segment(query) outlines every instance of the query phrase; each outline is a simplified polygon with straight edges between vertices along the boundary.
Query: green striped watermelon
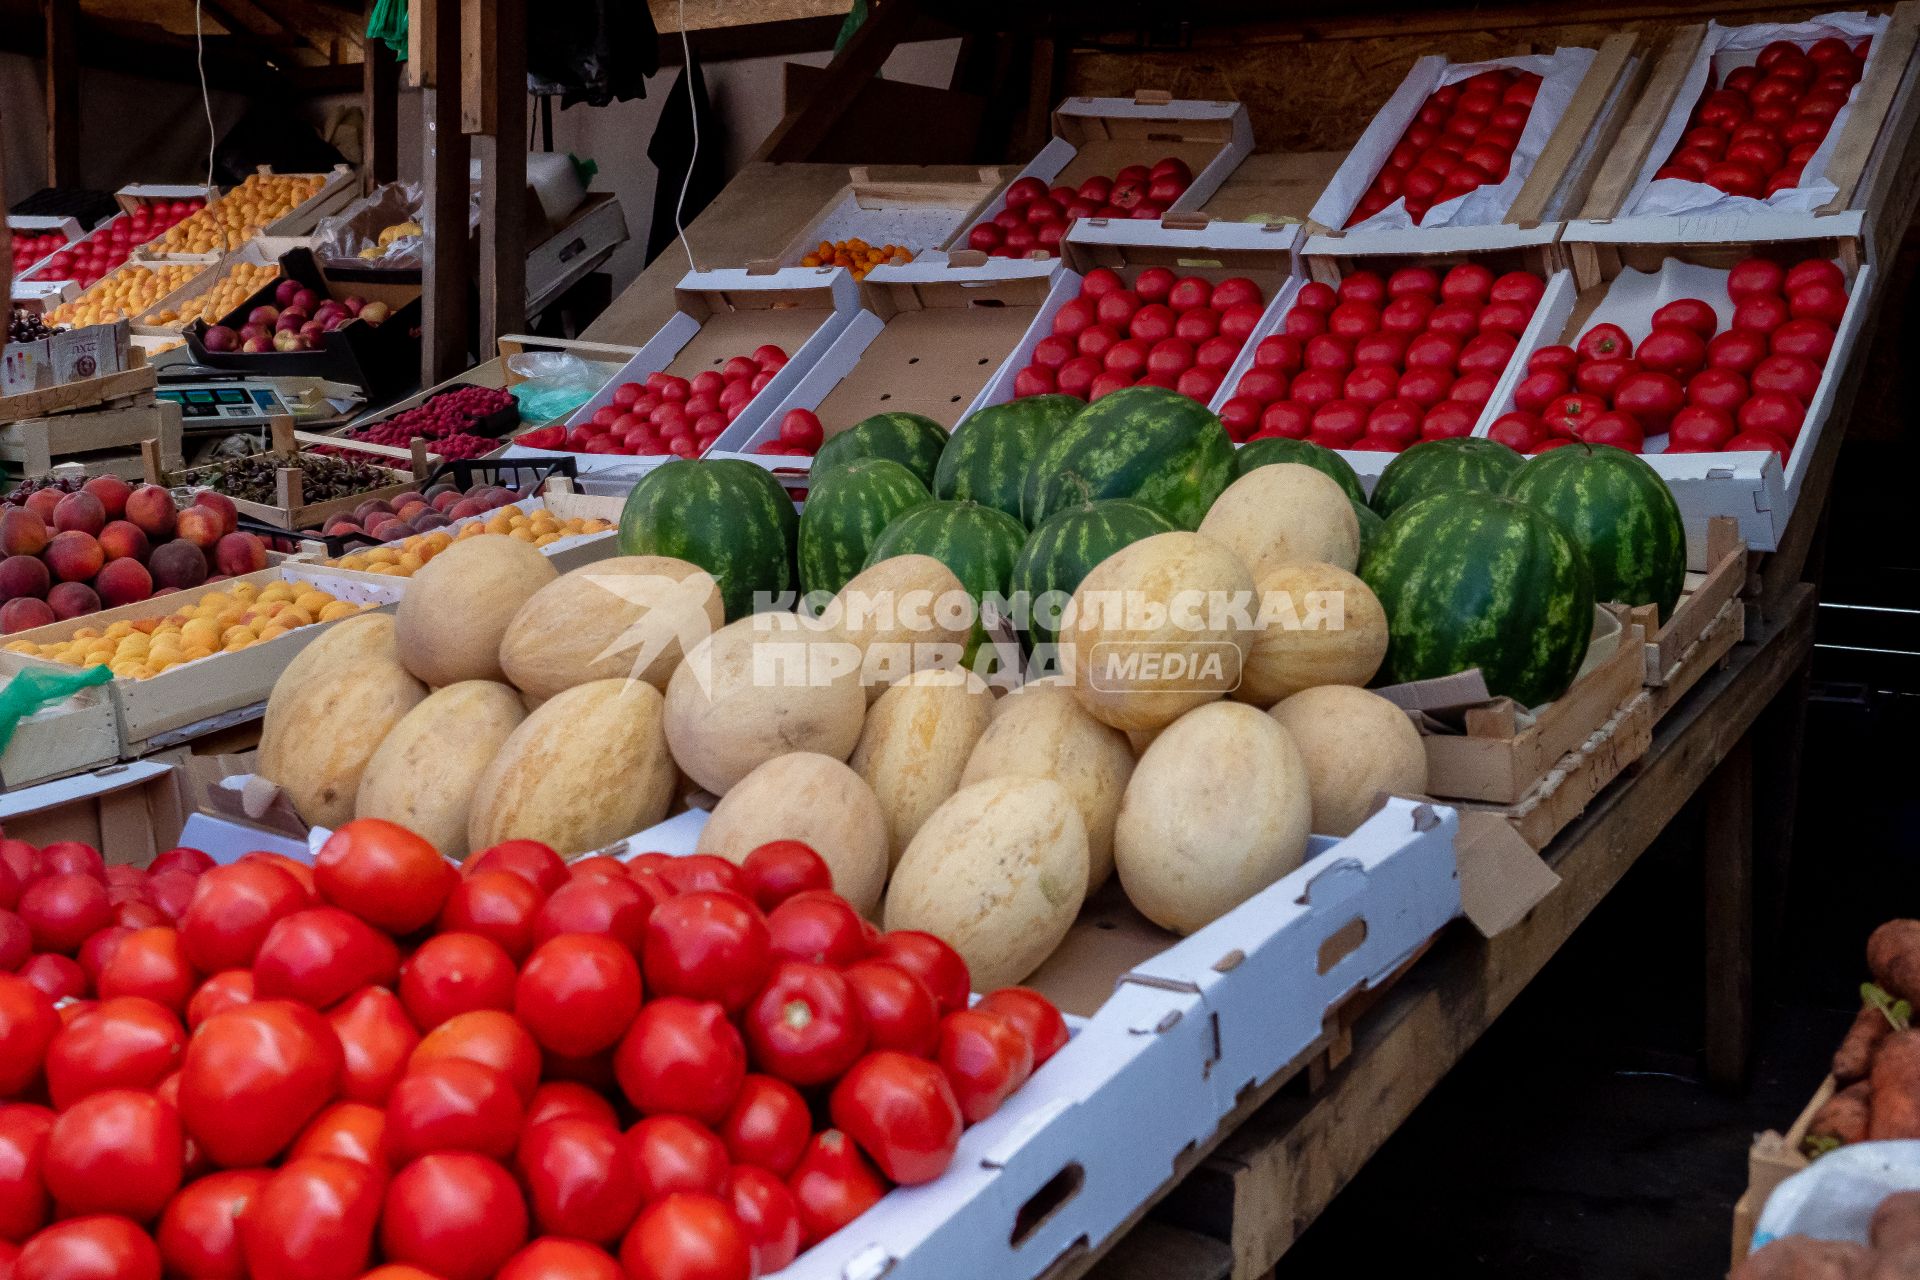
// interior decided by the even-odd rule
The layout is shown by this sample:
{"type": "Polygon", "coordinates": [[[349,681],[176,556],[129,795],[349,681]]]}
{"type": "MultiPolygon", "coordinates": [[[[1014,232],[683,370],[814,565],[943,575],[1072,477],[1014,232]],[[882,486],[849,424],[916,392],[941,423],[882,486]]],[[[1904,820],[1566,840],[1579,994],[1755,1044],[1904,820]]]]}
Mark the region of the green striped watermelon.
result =
{"type": "Polygon", "coordinates": [[[1162,388],[1136,385],[1110,394],[1084,408],[1036,454],[1023,489],[1022,518],[1033,528],[1064,507],[1091,500],[1132,497],[1156,508],[1179,529],[1194,530],[1231,479],[1234,446],[1218,419],[1196,400],[1162,388]]]}
{"type": "Polygon", "coordinates": [[[1533,456],[1506,484],[1507,495],[1540,509],[1556,519],[1586,555],[1597,599],[1633,605],[1657,604],[1662,620],[1671,616],[1683,584],[1687,560],[1684,524],[1674,496],[1655,470],[1639,456],[1611,446],[1576,443],[1533,456]]]}
{"type": "Polygon", "coordinates": [[[1399,509],[1360,564],[1360,575],[1377,595],[1388,617],[1390,640],[1380,678],[1387,684],[1451,675],[1478,666],[1490,692],[1532,706],[1558,697],[1573,680],[1588,648],[1594,619],[1592,578],[1581,550],[1550,515],[1513,498],[1472,490],[1442,492],[1399,509]]]}
{"type": "Polygon", "coordinates": [[[931,490],[935,469],[950,436],[944,427],[919,414],[897,412],[873,415],[828,438],[816,453],[810,472],[811,477],[822,476],[832,469],[862,457],[882,457],[904,464],[931,490]]]}
{"type": "MultiPolygon", "coordinates": [[[[1006,596],[1010,573],[1027,534],[1017,518],[973,501],[932,501],[923,503],[897,517],[874,544],[867,560],[867,567],[897,556],[916,554],[928,555],[948,566],[978,604],[989,594],[1006,596]]],[[[969,665],[986,634],[982,618],[977,615],[965,657],[969,665]]]]}
{"type": "Polygon", "coordinates": [[[1359,525],[1360,543],[1360,553],[1364,555],[1384,528],[1385,521],[1363,501],[1350,498],[1359,525]]]}
{"type": "Polygon", "coordinates": [[[1254,439],[1236,449],[1234,460],[1234,479],[1239,478],[1261,466],[1283,463],[1298,463],[1320,470],[1337,481],[1353,500],[1362,503],[1366,502],[1366,494],[1352,466],[1335,451],[1305,440],[1277,437],[1254,439]]]}
{"type": "Polygon", "coordinates": [[[1385,468],[1372,493],[1371,506],[1384,518],[1389,518],[1401,507],[1436,492],[1465,489],[1499,493],[1508,479],[1525,461],[1519,453],[1498,441],[1473,437],[1459,437],[1416,443],[1392,459],[1385,468]]]}
{"type": "Polygon", "coordinates": [[[801,592],[834,594],[864,567],[871,548],[894,517],[931,498],[924,484],[902,464],[883,458],[864,458],[837,468],[813,483],[799,518],[799,581],[801,592]]]}
{"type": "Polygon", "coordinates": [[[1155,508],[1133,499],[1109,499],[1066,508],[1053,514],[1028,536],[1011,571],[1010,586],[1015,600],[1024,597],[1030,612],[1029,636],[1034,644],[1055,642],[1057,629],[1048,624],[1058,616],[1043,606],[1048,593],[1059,593],[1061,606],[1094,567],[1122,548],[1149,536],[1174,530],[1173,524],[1155,508]]]}
{"type": "Polygon", "coordinates": [[[1019,518],[1026,475],[1036,451],[1086,405],[1077,398],[1064,395],[1037,395],[989,406],[968,417],[956,429],[940,456],[932,487],[934,495],[942,499],[972,499],[1019,518]]]}
{"type": "Polygon", "coordinates": [[[796,521],[792,505],[776,480],[764,469],[737,459],[696,460],[676,459],[651,470],[629,493],[621,515],[618,542],[623,555],[663,555],[683,559],[706,569],[718,582],[729,622],[752,612],[755,593],[781,594],[792,588],[791,529],[796,521]]]}

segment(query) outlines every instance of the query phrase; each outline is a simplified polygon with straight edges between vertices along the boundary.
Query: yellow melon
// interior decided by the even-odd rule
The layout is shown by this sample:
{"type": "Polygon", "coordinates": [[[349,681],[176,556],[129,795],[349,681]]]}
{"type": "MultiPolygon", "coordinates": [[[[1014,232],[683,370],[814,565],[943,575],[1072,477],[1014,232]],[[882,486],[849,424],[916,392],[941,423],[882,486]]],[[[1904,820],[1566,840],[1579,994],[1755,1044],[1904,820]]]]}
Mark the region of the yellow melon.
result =
{"type": "Polygon", "coordinates": [[[413,576],[396,613],[396,634],[403,663],[421,680],[437,688],[465,680],[503,680],[500,646],[515,616],[530,597],[559,576],[547,558],[527,544],[506,537],[485,537],[456,542],[413,576]]]}

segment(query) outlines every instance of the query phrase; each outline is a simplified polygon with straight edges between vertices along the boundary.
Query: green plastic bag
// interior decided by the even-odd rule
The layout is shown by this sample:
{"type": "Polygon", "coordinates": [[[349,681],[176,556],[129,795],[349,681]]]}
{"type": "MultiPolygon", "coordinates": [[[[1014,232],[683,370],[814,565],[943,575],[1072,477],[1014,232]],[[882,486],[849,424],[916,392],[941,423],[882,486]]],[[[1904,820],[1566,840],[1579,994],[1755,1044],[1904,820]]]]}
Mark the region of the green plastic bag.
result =
{"type": "Polygon", "coordinates": [[[113,679],[113,673],[104,665],[97,665],[70,672],[28,669],[14,676],[0,692],[0,752],[8,745],[19,721],[49,703],[68,697],[82,689],[107,683],[113,679]]]}
{"type": "Polygon", "coordinates": [[[406,62],[408,55],[409,18],[407,0],[376,0],[368,19],[367,38],[381,40],[390,47],[398,61],[406,62]]]}

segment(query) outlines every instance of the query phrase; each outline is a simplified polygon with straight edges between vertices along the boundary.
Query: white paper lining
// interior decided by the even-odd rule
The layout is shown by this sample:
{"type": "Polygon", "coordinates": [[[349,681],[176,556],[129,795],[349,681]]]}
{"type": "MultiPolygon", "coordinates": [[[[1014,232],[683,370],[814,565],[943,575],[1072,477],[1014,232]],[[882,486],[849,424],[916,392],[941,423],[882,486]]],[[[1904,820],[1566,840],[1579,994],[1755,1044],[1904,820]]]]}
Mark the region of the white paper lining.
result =
{"type": "Polygon", "coordinates": [[[1829,14],[1800,23],[1758,24],[1730,28],[1710,21],[1701,49],[1676,95],[1675,106],[1648,152],[1632,196],[1626,202],[1621,216],[1688,214],[1746,215],[1764,209],[1811,213],[1837,195],[1837,189],[1824,175],[1860,87],[1883,54],[1883,34],[1891,18],[1855,12],[1829,14]],[[1729,195],[1707,184],[1671,178],[1659,179],[1652,177],[1673,153],[1704,90],[1710,72],[1717,72],[1717,83],[1724,83],[1727,71],[1755,63],[1759,51],[1776,40],[1788,40],[1804,48],[1820,38],[1835,37],[1852,44],[1868,36],[1875,38],[1860,79],[1802,172],[1802,184],[1762,198],[1729,195]]]}
{"type": "Polygon", "coordinates": [[[1354,232],[1494,225],[1501,222],[1562,118],[1597,55],[1593,48],[1560,48],[1551,54],[1519,56],[1467,64],[1449,64],[1437,59],[1420,60],[1331,181],[1310,216],[1323,225],[1339,228],[1343,226],[1433,91],[1489,70],[1502,68],[1536,73],[1542,77],[1534,104],[1512,156],[1507,177],[1431,206],[1422,222],[1415,224],[1401,196],[1380,212],[1344,230],[1354,232]]]}
{"type": "Polygon", "coordinates": [[[1763,1208],[1751,1246],[1756,1251],[1778,1237],[1798,1234],[1818,1239],[1868,1244],[1868,1228],[1881,1200],[1896,1192],[1920,1189],[1920,1141],[1874,1141],[1847,1145],[1820,1158],[1805,1170],[1786,1179],[1774,1191],[1763,1208]]]}

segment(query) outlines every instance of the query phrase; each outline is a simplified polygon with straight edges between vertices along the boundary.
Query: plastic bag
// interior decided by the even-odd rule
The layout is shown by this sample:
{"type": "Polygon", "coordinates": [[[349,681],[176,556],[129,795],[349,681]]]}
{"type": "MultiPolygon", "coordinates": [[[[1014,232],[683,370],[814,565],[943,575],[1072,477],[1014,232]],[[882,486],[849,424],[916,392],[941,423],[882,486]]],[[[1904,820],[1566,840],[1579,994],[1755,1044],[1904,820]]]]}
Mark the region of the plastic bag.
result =
{"type": "Polygon", "coordinates": [[[416,184],[396,183],[381,186],[336,214],[321,219],[313,234],[313,252],[325,265],[342,264],[361,267],[419,268],[423,265],[425,241],[422,189],[416,184]]]}
{"type": "Polygon", "coordinates": [[[1751,1247],[1755,1251],[1774,1239],[1792,1234],[1864,1244],[1874,1211],[1885,1197],[1899,1191],[1920,1190],[1920,1141],[1876,1141],[1849,1144],[1819,1158],[1807,1169],[1786,1179],[1775,1189],[1762,1210],[1751,1247]]]}
{"type": "Polygon", "coordinates": [[[562,352],[524,352],[507,358],[507,367],[520,380],[509,388],[519,404],[522,420],[535,423],[554,422],[567,416],[593,396],[617,370],[562,352]]]}
{"type": "Polygon", "coordinates": [[[0,692],[0,752],[7,746],[20,720],[48,704],[70,696],[82,689],[106,683],[115,677],[103,664],[72,672],[58,672],[28,669],[16,674],[0,692]]]}

